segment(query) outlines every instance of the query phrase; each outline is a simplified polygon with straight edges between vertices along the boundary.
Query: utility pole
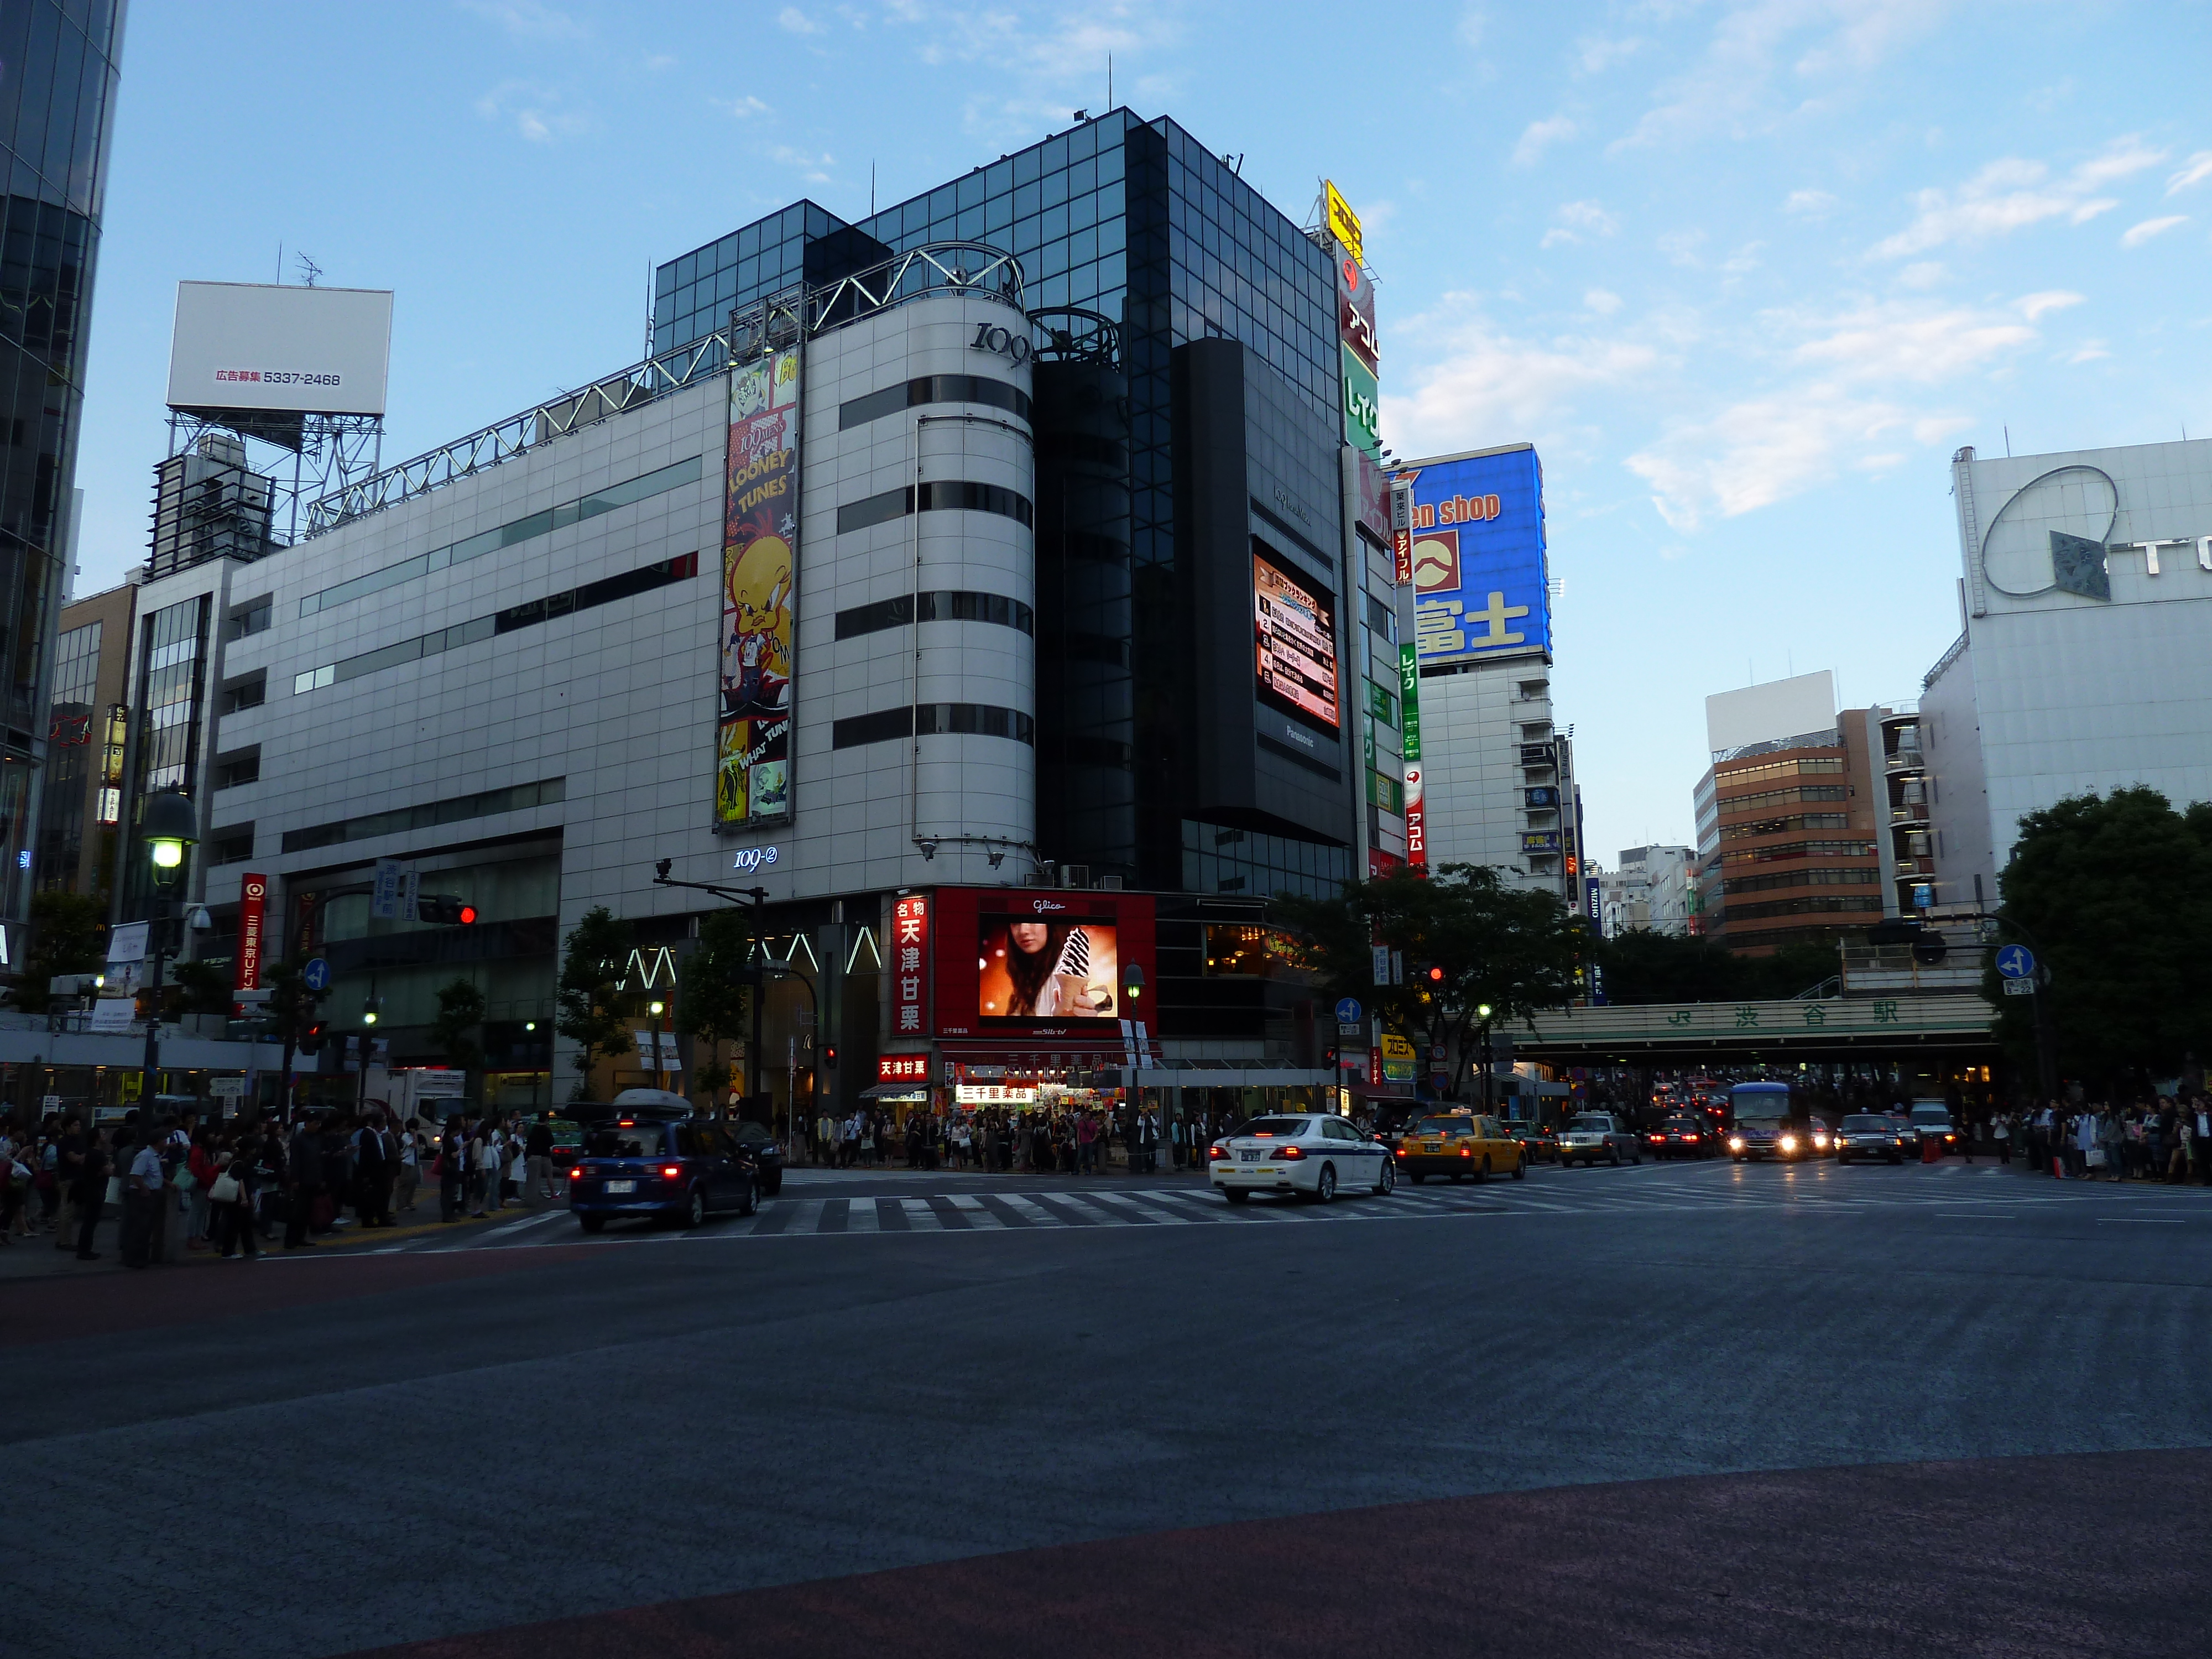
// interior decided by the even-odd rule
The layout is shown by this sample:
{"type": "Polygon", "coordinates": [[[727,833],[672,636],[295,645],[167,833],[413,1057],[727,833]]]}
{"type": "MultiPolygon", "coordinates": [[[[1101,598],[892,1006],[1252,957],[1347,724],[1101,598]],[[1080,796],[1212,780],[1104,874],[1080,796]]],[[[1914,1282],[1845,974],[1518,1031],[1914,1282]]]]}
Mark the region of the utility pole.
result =
{"type": "MultiPolygon", "coordinates": [[[[761,947],[763,908],[769,896],[766,889],[758,886],[739,889],[710,884],[676,880],[670,876],[673,860],[663,859],[657,861],[654,885],[703,890],[732,902],[749,901],[753,908],[753,951],[757,957],[761,947]]],[[[745,981],[751,986],[750,1035],[746,1067],[746,1093],[749,1099],[759,1091],[761,1079],[765,1076],[763,1029],[762,993],[765,981],[757,960],[748,969],[745,981]]],[[[788,1115],[796,1130],[796,1110],[788,1115]]]]}

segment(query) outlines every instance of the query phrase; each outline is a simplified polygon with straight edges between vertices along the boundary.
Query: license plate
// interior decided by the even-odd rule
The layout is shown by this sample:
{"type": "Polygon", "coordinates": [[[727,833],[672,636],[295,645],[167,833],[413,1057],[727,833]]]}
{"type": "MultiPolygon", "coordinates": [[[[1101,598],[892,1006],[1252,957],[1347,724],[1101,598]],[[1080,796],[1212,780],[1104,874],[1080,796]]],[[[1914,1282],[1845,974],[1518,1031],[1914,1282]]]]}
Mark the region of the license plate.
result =
{"type": "Polygon", "coordinates": [[[1248,1164],[1255,1164],[1259,1162],[1262,1155],[1261,1152],[1255,1150],[1240,1150],[1238,1153],[1238,1162],[1248,1164]]]}
{"type": "Polygon", "coordinates": [[[636,1188],[635,1180],[611,1180],[605,1182],[604,1190],[610,1194],[635,1193],[636,1188]]]}

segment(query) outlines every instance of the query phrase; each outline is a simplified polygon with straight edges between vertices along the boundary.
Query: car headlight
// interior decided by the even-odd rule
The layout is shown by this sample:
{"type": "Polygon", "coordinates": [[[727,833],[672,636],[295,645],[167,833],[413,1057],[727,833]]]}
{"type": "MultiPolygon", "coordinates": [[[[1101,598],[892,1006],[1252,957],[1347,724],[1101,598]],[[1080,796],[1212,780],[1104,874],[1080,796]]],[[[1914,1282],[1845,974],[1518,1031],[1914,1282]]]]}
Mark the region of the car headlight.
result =
{"type": "Polygon", "coordinates": [[[1796,1138],[1791,1136],[1784,1136],[1780,1139],[1778,1144],[1780,1150],[1785,1152],[1794,1151],[1797,1144],[1796,1138]]]}
{"type": "Polygon", "coordinates": [[[1740,1151],[1743,1149],[1746,1142],[1740,1137],[1731,1137],[1728,1143],[1731,1150],[1740,1151]]]}

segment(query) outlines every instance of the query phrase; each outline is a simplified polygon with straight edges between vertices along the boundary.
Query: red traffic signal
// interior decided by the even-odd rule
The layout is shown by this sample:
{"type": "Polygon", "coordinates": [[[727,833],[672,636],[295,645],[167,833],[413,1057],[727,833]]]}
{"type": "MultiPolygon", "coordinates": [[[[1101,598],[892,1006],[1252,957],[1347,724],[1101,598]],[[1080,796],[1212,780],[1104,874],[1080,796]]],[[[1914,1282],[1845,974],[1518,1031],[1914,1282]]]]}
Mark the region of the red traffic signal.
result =
{"type": "Polygon", "coordinates": [[[1441,982],[1446,977],[1445,971],[1440,965],[1431,965],[1427,970],[1427,977],[1433,982],[1441,982]]]}
{"type": "Polygon", "coordinates": [[[422,922],[441,925],[473,925],[478,919],[477,908],[453,895],[425,896],[417,901],[417,919],[422,922]]]}

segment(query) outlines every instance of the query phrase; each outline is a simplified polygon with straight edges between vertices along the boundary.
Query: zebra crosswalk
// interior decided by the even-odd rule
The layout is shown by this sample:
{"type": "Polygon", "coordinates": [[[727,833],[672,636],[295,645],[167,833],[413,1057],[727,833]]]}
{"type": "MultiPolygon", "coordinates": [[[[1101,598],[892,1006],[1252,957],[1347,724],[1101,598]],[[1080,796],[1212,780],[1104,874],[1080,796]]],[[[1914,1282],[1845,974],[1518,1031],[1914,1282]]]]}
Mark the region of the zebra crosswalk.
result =
{"type": "MultiPolygon", "coordinates": [[[[2095,1194],[2040,1185],[1995,1170],[1839,1170],[1822,1165],[1783,1170],[1708,1165],[1583,1173],[1539,1170],[1529,1181],[1401,1188],[1392,1195],[1344,1194],[1328,1206],[1264,1195],[1236,1206],[1204,1184],[1137,1187],[1117,1182],[1018,1189],[968,1184],[965,1190],[851,1195],[798,1184],[747,1218],[719,1218],[690,1232],[617,1228],[589,1242],[607,1244],[818,1238],[866,1235],[970,1233],[1206,1225],[1257,1227],[1462,1218],[1661,1213],[1847,1212],[1921,1207],[1988,1214],[2073,1204],[2095,1194]]],[[[556,1211],[476,1239],[430,1248],[538,1248],[580,1243],[573,1225],[556,1211]]]]}

